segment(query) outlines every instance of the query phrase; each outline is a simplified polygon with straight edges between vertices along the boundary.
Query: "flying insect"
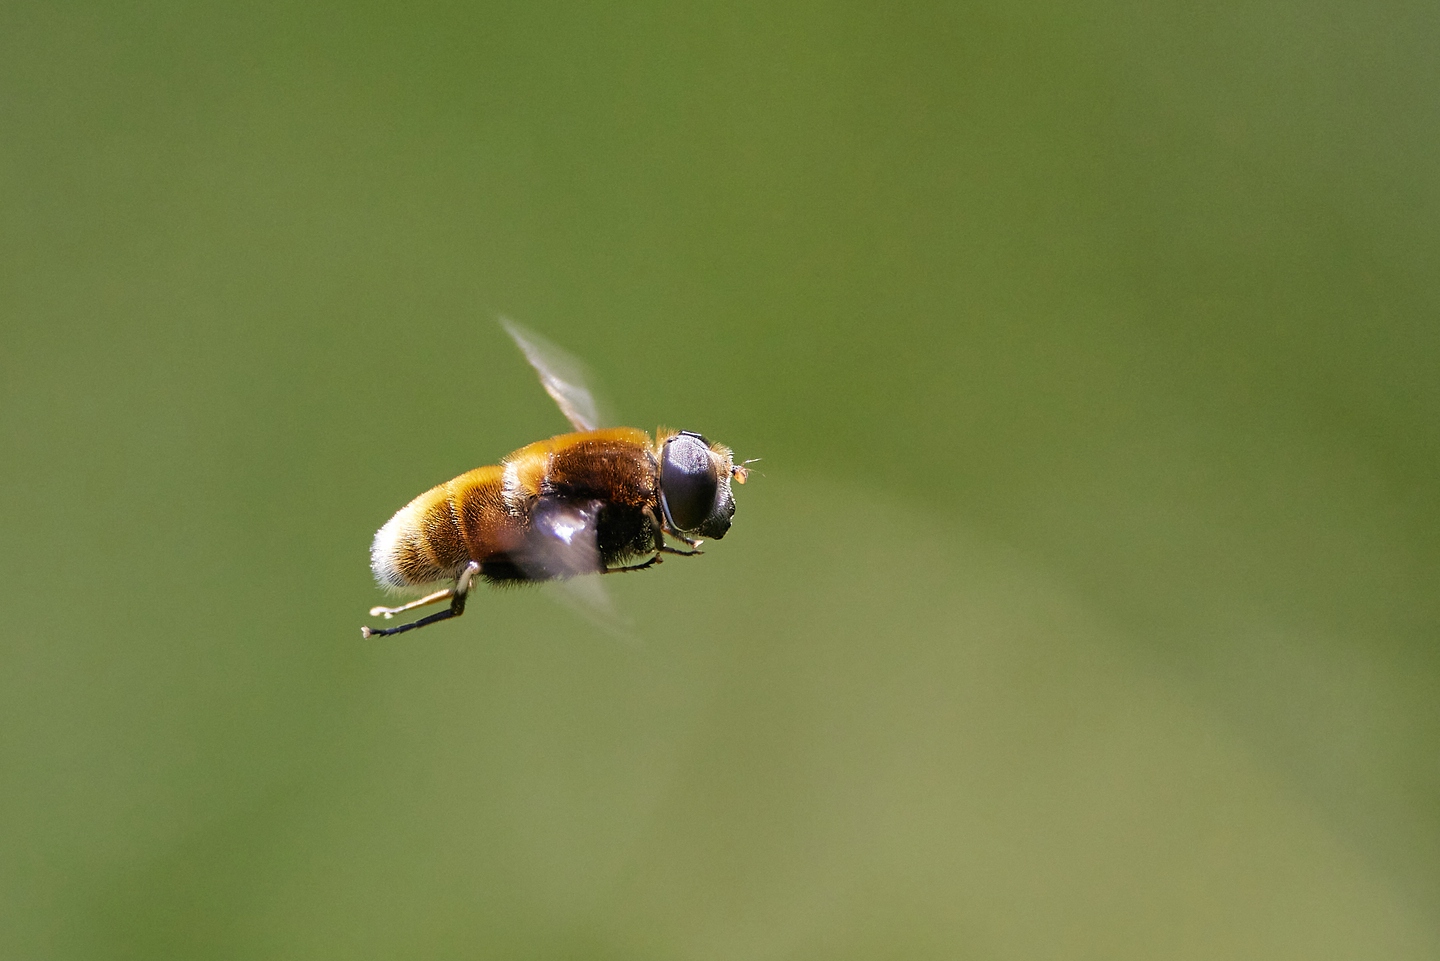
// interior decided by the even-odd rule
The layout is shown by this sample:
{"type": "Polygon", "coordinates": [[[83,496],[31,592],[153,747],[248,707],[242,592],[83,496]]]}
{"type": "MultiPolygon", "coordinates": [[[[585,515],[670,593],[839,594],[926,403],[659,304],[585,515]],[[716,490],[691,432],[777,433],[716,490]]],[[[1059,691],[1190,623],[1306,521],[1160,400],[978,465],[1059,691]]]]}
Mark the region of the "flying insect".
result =
{"type": "Polygon", "coordinates": [[[479,467],[428,490],[400,509],[373,537],[370,566],[379,585],[391,590],[430,593],[402,606],[371,608],[370,616],[385,618],[448,600],[448,608],[393,628],[362,627],[362,637],[391,636],[462,615],[476,578],[498,585],[563,580],[580,576],[644,570],[660,563],[664,555],[695,556],[703,540],[724,538],[736,509],[730,483],[746,483],[749,461],[736,464],[731,450],[694,432],[659,428],[653,440],[642,430],[625,427],[601,428],[594,398],[585,385],[579,364],[558,348],[511,321],[500,321],[539,376],[542,384],[575,430],[516,449],[497,464],[479,467]],[[670,546],[667,537],[685,546],[670,546]]]}

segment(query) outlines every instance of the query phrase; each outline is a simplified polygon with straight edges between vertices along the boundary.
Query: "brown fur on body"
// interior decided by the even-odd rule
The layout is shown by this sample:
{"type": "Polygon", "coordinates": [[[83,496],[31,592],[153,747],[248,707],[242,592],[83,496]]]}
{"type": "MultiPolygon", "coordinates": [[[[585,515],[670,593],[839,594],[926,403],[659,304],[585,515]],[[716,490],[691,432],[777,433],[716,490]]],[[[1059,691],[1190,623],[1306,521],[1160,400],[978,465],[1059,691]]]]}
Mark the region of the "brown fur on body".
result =
{"type": "Polygon", "coordinates": [[[372,569],[382,585],[398,589],[423,588],[454,579],[472,559],[481,565],[481,575],[494,583],[536,580],[551,576],[538,571],[531,559],[545,546],[531,523],[533,510],[543,497],[576,504],[596,512],[600,567],[654,549],[658,536],[658,486],[655,447],[647,433],[629,427],[557,435],[516,450],[498,464],[476,468],[417,496],[379,530],[372,546],[372,569]]]}

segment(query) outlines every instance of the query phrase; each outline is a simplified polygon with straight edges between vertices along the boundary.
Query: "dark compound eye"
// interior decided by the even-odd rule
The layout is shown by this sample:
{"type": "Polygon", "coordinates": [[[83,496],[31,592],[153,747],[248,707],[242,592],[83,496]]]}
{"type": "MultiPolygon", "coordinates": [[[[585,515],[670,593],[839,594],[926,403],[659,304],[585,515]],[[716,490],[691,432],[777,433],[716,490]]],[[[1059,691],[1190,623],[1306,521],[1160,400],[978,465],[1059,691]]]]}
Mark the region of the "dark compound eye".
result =
{"type": "Polygon", "coordinates": [[[662,452],[660,471],[660,487],[671,522],[680,530],[691,531],[699,528],[711,514],[715,504],[718,482],[715,468],[707,445],[699,435],[682,433],[667,441],[662,452]]]}

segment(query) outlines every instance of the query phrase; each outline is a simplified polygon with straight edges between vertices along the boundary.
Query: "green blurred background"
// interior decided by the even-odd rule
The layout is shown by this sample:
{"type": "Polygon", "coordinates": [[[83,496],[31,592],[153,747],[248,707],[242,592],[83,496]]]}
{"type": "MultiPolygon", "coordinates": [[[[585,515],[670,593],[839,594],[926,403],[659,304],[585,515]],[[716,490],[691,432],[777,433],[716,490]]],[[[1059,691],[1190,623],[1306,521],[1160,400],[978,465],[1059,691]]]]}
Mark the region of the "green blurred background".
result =
{"type": "Polygon", "coordinates": [[[1440,954],[1440,218],[1440,17],[1433,2],[610,5],[15,3],[0,11],[0,554],[7,591],[0,671],[0,958],[804,958],[1433,958],[1440,954]],[[762,461],[727,538],[703,557],[612,584],[638,639],[617,643],[536,591],[482,592],[464,619],[389,643],[362,642],[372,531],[416,492],[565,426],[493,319],[503,311],[586,357],[624,423],[697,428],[762,461]]]}

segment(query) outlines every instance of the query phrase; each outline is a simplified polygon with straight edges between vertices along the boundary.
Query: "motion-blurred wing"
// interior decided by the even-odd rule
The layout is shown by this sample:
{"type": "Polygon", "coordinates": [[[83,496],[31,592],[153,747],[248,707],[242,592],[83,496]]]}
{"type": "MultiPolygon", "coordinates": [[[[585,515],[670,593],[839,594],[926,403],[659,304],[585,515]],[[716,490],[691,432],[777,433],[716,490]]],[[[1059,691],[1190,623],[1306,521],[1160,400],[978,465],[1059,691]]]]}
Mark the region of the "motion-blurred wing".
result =
{"type": "Polygon", "coordinates": [[[551,596],[609,635],[625,641],[633,641],[632,624],[615,609],[599,576],[584,576],[605,570],[598,544],[598,516],[604,505],[600,500],[568,501],[542,496],[531,511],[531,529],[518,564],[534,579],[543,581],[551,596]]]}
{"type": "Polygon", "coordinates": [[[593,626],[614,638],[632,644],[637,644],[633,622],[619,612],[613,603],[604,581],[599,577],[580,577],[548,582],[544,586],[550,596],[583,618],[593,626]]]}
{"type": "Polygon", "coordinates": [[[585,370],[583,364],[563,350],[531,331],[502,316],[499,321],[537,372],[544,387],[576,430],[587,431],[596,429],[601,422],[595,399],[585,383],[585,370]]]}

